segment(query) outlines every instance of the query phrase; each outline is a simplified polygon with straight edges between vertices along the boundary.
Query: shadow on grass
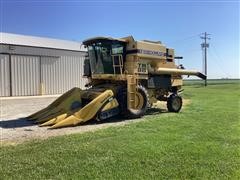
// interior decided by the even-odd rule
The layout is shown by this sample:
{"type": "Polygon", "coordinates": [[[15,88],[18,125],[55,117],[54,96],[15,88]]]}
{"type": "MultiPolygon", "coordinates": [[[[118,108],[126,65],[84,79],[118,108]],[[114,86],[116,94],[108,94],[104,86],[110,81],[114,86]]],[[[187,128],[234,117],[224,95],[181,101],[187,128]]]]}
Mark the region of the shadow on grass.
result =
{"type": "MultiPolygon", "coordinates": [[[[33,126],[35,126],[38,124],[33,121],[31,119],[31,121],[26,118],[18,118],[20,119],[6,120],[0,121],[0,127],[5,129],[18,128],[33,126]]],[[[121,122],[124,121],[133,120],[119,115],[100,121],[98,121],[94,119],[86,122],[87,123],[81,124],[81,126],[88,125],[102,124],[107,123],[121,122]]],[[[165,109],[155,108],[154,107],[150,109],[149,108],[145,115],[155,115],[161,113],[167,113],[167,111],[165,109]]]]}

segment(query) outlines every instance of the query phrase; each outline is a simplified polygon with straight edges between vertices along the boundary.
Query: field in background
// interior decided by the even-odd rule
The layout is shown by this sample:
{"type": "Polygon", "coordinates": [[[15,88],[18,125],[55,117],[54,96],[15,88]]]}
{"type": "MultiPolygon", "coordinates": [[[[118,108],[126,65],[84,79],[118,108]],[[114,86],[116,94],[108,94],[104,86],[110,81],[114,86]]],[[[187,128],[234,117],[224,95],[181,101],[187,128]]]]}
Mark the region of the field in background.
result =
{"type": "Polygon", "coordinates": [[[0,176],[4,179],[88,179],[175,179],[190,179],[194,178],[207,179],[240,179],[240,89],[240,84],[239,80],[223,81],[209,81],[209,86],[204,87],[194,80],[194,82],[186,81],[183,96],[191,100],[191,104],[186,107],[179,114],[171,113],[160,113],[144,116],[145,120],[120,127],[113,127],[93,132],[50,138],[47,140],[41,140],[18,145],[1,147],[0,152],[1,163],[0,176]]]}
{"type": "MultiPolygon", "coordinates": [[[[240,79],[210,79],[206,81],[208,82],[207,83],[210,85],[225,84],[234,84],[239,83],[240,85],[240,79]]],[[[204,85],[205,80],[204,82],[204,80],[194,79],[184,79],[184,85],[188,86],[189,85],[204,85]]]]}

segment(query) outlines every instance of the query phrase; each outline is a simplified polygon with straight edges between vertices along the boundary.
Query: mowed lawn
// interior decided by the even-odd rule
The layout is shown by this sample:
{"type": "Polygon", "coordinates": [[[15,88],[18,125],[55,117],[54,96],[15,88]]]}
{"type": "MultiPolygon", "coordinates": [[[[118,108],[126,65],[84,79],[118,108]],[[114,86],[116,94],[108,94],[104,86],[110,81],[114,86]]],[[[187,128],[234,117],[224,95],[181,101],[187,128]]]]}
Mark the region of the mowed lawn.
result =
{"type": "Polygon", "coordinates": [[[136,123],[132,123],[122,127],[114,127],[93,132],[58,137],[26,143],[14,146],[3,146],[0,150],[0,179],[108,179],[207,179],[240,179],[240,90],[239,81],[225,84],[214,84],[207,87],[202,87],[198,85],[185,86],[184,97],[191,100],[191,104],[186,107],[179,113],[163,113],[155,115],[148,115],[144,117],[146,120],[136,123]]]}

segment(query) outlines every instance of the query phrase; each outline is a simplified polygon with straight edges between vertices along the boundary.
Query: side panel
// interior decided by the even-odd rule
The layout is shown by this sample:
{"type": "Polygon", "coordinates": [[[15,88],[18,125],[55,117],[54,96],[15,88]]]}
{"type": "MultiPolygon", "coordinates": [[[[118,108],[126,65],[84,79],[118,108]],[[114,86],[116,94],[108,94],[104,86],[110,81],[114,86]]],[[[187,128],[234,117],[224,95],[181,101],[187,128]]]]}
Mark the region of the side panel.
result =
{"type": "Polygon", "coordinates": [[[9,60],[9,56],[10,55],[0,54],[0,96],[10,96],[10,73],[9,60]]]}
{"type": "Polygon", "coordinates": [[[149,77],[148,82],[148,88],[162,88],[167,89],[171,87],[171,76],[169,75],[160,75],[156,76],[153,76],[149,77]]]}
{"type": "Polygon", "coordinates": [[[74,56],[49,57],[44,56],[46,57],[41,57],[41,80],[42,94],[61,94],[69,90],[74,87],[77,87],[84,88],[84,87],[86,80],[85,78],[82,78],[83,74],[84,61],[84,57],[74,56]]]}
{"type": "Polygon", "coordinates": [[[35,56],[13,55],[11,57],[11,71],[12,83],[11,81],[12,87],[12,96],[22,96],[35,95],[39,95],[40,93],[40,57],[35,56]]]}

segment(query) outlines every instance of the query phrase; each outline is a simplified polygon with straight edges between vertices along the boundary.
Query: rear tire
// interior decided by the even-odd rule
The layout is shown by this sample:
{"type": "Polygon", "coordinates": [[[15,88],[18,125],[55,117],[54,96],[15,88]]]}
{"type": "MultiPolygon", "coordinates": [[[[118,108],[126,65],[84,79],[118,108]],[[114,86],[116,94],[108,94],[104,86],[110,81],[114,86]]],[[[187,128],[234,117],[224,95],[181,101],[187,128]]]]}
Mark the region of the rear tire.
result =
{"type": "Polygon", "coordinates": [[[169,112],[179,112],[181,110],[182,106],[182,100],[181,96],[180,96],[176,94],[173,94],[169,96],[167,100],[167,107],[169,112]]]}

